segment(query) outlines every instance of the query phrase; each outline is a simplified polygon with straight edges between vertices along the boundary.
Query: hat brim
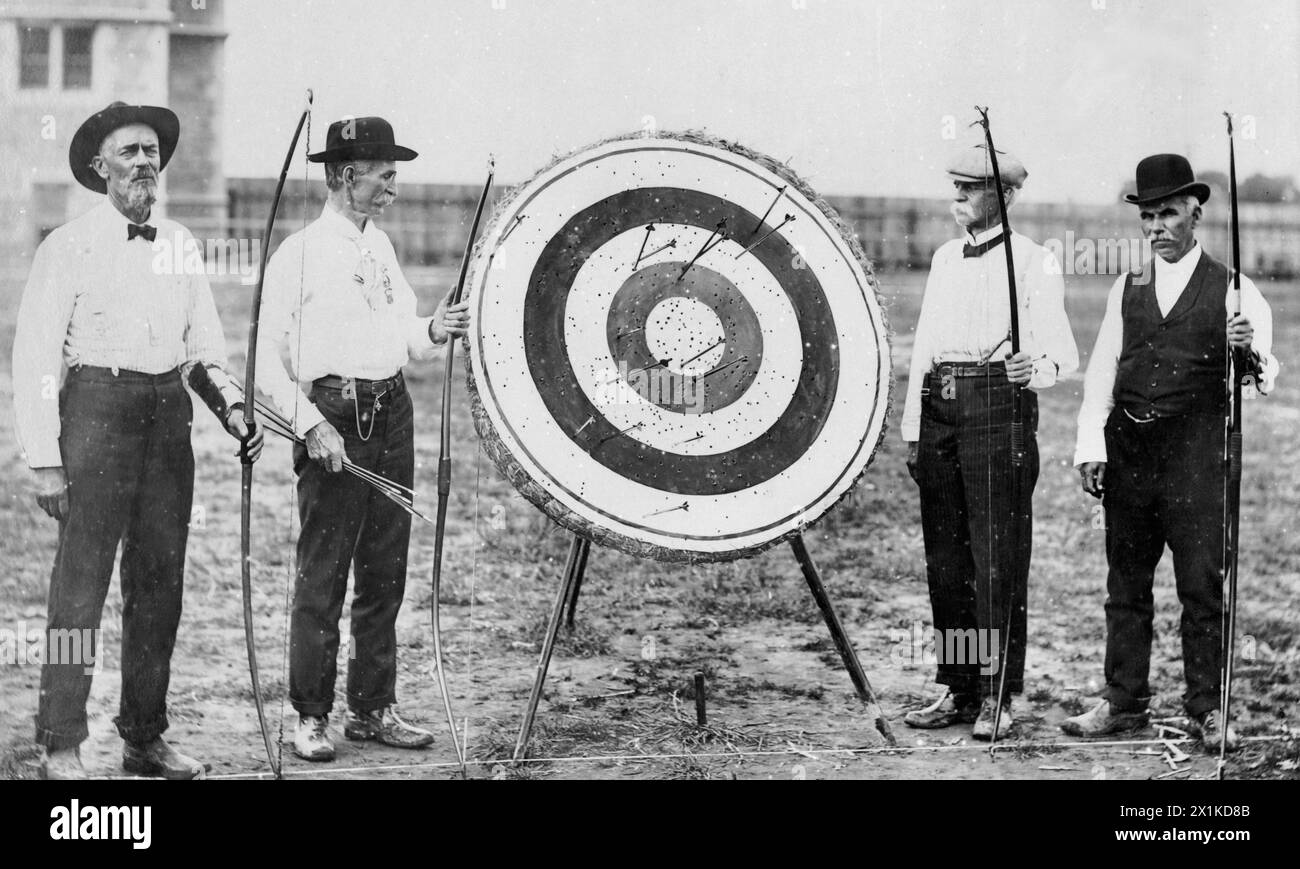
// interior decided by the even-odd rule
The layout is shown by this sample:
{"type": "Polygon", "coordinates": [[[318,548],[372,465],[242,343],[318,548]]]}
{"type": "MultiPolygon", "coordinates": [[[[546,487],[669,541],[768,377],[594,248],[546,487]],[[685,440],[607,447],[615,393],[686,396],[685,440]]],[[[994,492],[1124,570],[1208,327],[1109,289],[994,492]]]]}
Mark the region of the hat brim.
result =
{"type": "Polygon", "coordinates": [[[1153,203],[1182,194],[1190,194],[1195,196],[1202,205],[1210,198],[1211,192],[1209,185],[1203,182],[1193,182],[1178,187],[1143,191],[1133,194],[1127,194],[1123,197],[1127,203],[1139,205],[1153,203]]]}
{"type": "Polygon", "coordinates": [[[361,143],[327,150],[308,155],[308,161],[316,163],[329,163],[356,160],[375,160],[405,162],[418,158],[418,152],[406,147],[393,144],[377,143],[368,144],[361,143]]]}
{"type": "Polygon", "coordinates": [[[175,150],[179,137],[179,120],[175,113],[164,107],[137,105],[109,106],[88,118],[74,134],[69,150],[69,165],[75,179],[86,188],[102,194],[107,192],[106,181],[90,165],[90,161],[97,154],[105,138],[115,130],[131,124],[143,124],[153,129],[159,140],[159,172],[167,166],[175,150]]]}
{"type": "MultiPolygon", "coordinates": [[[[952,179],[969,183],[975,183],[992,182],[992,176],[974,176],[948,170],[946,173],[952,179]]],[[[1002,181],[1004,185],[1019,189],[1023,186],[1024,180],[1022,179],[1018,181],[1011,178],[1003,177],[1002,181]]]]}

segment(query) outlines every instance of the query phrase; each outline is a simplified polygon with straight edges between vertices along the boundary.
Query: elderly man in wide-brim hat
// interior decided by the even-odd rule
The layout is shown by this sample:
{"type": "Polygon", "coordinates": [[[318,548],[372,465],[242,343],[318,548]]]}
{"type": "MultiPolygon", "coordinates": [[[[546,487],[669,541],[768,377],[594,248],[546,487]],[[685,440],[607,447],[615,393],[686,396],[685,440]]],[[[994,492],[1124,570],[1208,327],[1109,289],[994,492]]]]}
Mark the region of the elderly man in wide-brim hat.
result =
{"type": "Polygon", "coordinates": [[[326,148],[308,159],[324,164],[327,200],[319,218],[284,241],[268,266],[259,337],[259,356],[272,361],[284,356],[288,366],[271,364],[258,384],[305,441],[294,450],[301,518],[296,585],[290,628],[290,701],[300,715],[292,746],[297,755],[311,761],[330,761],[336,752],[327,728],[334,701],[340,618],[351,571],[355,577],[347,680],[345,736],[401,748],[421,748],[433,742],[432,733],[404,721],[397,712],[395,623],[404,595],[411,516],[353,475],[339,473],[345,458],[402,486],[412,488],[414,471],[412,404],[401,369],[410,359],[430,360],[451,335],[463,335],[469,322],[468,302],[449,306],[444,298],[431,317],[417,315],[417,297],[402,272],[390,239],[374,221],[397,196],[397,163],[413,160],[418,153],[395,142],[392,126],[380,117],[357,117],[336,121],[328,129],[326,148]]]}
{"type": "Polygon", "coordinates": [[[1053,254],[1033,240],[1004,226],[998,202],[999,185],[1008,204],[1013,203],[1029,173],[1013,154],[999,152],[997,177],[984,144],[960,149],[946,167],[955,189],[950,209],[964,236],[942,245],[933,256],[915,335],[901,436],[909,445],[908,468],[919,487],[922,525],[938,665],[936,679],[946,690],[933,704],[906,713],[907,726],[930,729],[971,722],[973,737],[984,740],[1009,731],[1014,721],[1010,696],[1022,693],[1027,641],[1027,592],[1032,532],[1032,493],[1038,474],[1037,391],[1049,388],[1078,367],[1077,350],[1063,306],[1063,276],[1053,254]],[[1010,245],[1014,256],[1020,331],[1020,353],[1011,353],[1008,273],[1004,245],[1010,245]],[[1023,413],[1024,469],[1018,482],[1012,471],[1011,409],[1018,390],[1023,413]],[[1008,696],[997,719],[998,695],[1003,688],[1008,696]]]}
{"type": "Polygon", "coordinates": [[[1153,577],[1166,545],[1171,551],[1182,615],[1180,625],[1185,680],[1184,709],[1207,749],[1234,748],[1238,738],[1221,714],[1225,414],[1230,388],[1228,361],[1230,346],[1247,352],[1258,393],[1271,391],[1279,366],[1271,354],[1271,309],[1251,280],[1242,274],[1239,316],[1230,286],[1230,270],[1202,249],[1194,234],[1211,188],[1196,179],[1186,157],[1163,153],[1143,159],[1137,166],[1137,191],[1125,199],[1137,207],[1142,231],[1156,255],[1143,276],[1121,275],[1113,285],[1085,379],[1084,401],[1079,414],[1075,460],[1085,492],[1102,499],[1106,514],[1107,598],[1105,605],[1107,632],[1104,697],[1092,710],[1063,722],[1067,734],[1103,738],[1145,727],[1151,693],[1148,677],[1153,631],[1153,577]]]}
{"type": "Polygon", "coordinates": [[[125,743],[122,765],[130,772],[184,779],[203,774],[203,766],[165,743],[170,662],[181,611],[184,562],[193,491],[192,406],[183,384],[189,383],[254,459],[261,449],[261,428],[247,429],[239,413],[238,390],[224,370],[225,341],[206,275],[159,268],[154,238],[195,243],[184,226],[154,214],[159,175],[173,155],[179,136],[178,118],[167,108],[115,103],[87,119],[72,137],[69,165],[78,183],[106,197],[102,203],[52,232],[36,252],[19,309],[13,354],[13,382],[17,433],[28,464],[36,472],[39,506],[59,521],[58,549],[50,582],[46,653],[42,669],[35,739],[47,750],[43,769],[48,778],[85,778],[78,748],[88,735],[86,704],[99,647],[98,632],[119,542],[122,601],[121,695],[116,726],[125,743]]]}

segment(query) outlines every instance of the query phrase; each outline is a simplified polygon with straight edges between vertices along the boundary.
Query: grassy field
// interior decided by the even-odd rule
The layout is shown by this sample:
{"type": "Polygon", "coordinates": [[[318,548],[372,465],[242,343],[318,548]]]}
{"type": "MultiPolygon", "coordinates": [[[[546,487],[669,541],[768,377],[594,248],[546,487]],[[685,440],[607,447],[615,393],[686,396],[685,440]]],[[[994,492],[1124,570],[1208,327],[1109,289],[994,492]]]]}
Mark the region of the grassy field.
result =
{"type": "MultiPolygon", "coordinates": [[[[874,778],[1201,778],[1214,772],[1208,757],[1170,764],[1152,744],[1082,748],[1064,743],[1057,725],[1101,690],[1105,561],[1095,502],[1081,492],[1071,462],[1082,380],[1071,379],[1041,396],[1041,472],[1036,494],[1026,699],[1018,705],[1019,729],[994,759],[961,728],[919,735],[901,726],[902,710],[937,696],[931,668],[907,655],[910,631],[929,622],[916,491],[906,472],[896,425],[858,489],[805,536],[905,752],[867,751],[869,727],[790,552],[781,546],[745,562],[687,568],[642,561],[599,548],[592,552],[576,631],[562,636],[534,734],[533,756],[549,759],[515,769],[507,765],[568,540],[515,492],[478,449],[459,369],[453,415],[454,475],[442,600],[448,676],[475,777],[874,778]],[[707,676],[710,727],[695,726],[690,681],[697,671],[707,676]]],[[[1300,391],[1289,349],[1300,325],[1296,283],[1260,282],[1273,307],[1285,372],[1275,395],[1247,406],[1239,632],[1243,640],[1235,709],[1245,735],[1280,738],[1253,742],[1231,762],[1231,776],[1296,777],[1296,709],[1300,694],[1300,559],[1293,538],[1298,513],[1300,391]]],[[[239,469],[230,442],[201,407],[196,414],[197,495],[183,619],[174,660],[169,739],[213,764],[213,775],[251,775],[266,771],[245,666],[239,589],[239,469]]],[[[341,742],[338,762],[310,768],[285,751],[286,770],[347,777],[451,776],[453,756],[433,681],[429,625],[432,528],[416,526],[400,632],[399,693],[406,716],[438,731],[435,747],[417,755],[341,742]]],[[[254,514],[255,606],[263,688],[275,730],[292,733],[293,712],[285,700],[287,597],[295,511],[288,448],[276,442],[257,465],[254,514]]],[[[0,415],[0,559],[0,630],[41,629],[56,528],[38,510],[5,413],[0,415]]],[[[0,665],[0,775],[29,776],[39,666],[21,663],[0,665]]],[[[107,657],[90,702],[92,736],[82,752],[93,773],[120,775],[112,719],[117,703],[120,597],[113,591],[104,617],[107,657]]],[[[1152,671],[1155,717],[1178,719],[1182,686],[1177,601],[1167,557],[1156,579],[1157,635],[1152,671]]],[[[407,368],[416,407],[417,488],[432,509],[442,371],[438,363],[407,368]]],[[[896,413],[900,411],[923,274],[881,275],[882,290],[895,331],[896,413]]],[[[1100,319],[1109,279],[1067,277],[1068,310],[1085,359],[1100,319]]],[[[234,361],[242,360],[248,287],[222,286],[218,300],[234,361]]],[[[11,395],[9,368],[17,289],[9,287],[0,316],[0,389],[11,395]]],[[[427,299],[452,276],[436,271],[413,280],[427,299]]]]}

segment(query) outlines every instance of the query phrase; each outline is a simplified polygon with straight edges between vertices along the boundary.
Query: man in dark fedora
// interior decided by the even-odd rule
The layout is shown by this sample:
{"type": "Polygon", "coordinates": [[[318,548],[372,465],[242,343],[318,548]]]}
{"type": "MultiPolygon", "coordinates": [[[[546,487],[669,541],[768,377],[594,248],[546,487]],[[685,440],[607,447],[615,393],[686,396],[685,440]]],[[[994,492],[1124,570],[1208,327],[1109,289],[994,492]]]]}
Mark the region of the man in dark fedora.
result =
{"type": "Polygon", "coordinates": [[[249,432],[241,418],[237,387],[225,372],[225,339],[205,273],[167,273],[155,267],[154,237],[193,239],[184,227],[154,213],[159,175],[173,155],[179,135],[178,117],[166,108],[115,103],[87,119],[74,134],[68,155],[75,180],[106,198],[101,204],[52,232],[37,249],[20,305],[12,357],[16,429],[27,463],[36,472],[39,506],[59,523],[58,548],[50,581],[46,643],[35,738],[46,751],[43,769],[48,778],[85,778],[78,747],[88,737],[86,704],[98,651],[98,633],[119,542],[122,601],[121,697],[116,726],[125,743],[122,765],[131,772],[186,780],[203,774],[203,765],[165,743],[170,662],[181,612],[184,561],[193,490],[192,407],[183,385],[188,382],[254,459],[262,449],[260,426],[249,432]],[[64,638],[80,638],[81,660],[69,660],[64,638]]]}
{"type": "Polygon", "coordinates": [[[325,150],[308,158],[324,165],[327,200],[319,218],[284,241],[268,266],[259,337],[260,358],[279,359],[285,347],[288,367],[271,364],[258,384],[306,442],[294,448],[301,518],[296,585],[291,621],[290,701],[301,716],[294,737],[294,752],[308,761],[328,761],[335,756],[327,726],[334,699],[340,618],[351,570],[355,576],[347,684],[346,737],[404,748],[421,748],[433,742],[432,733],[405,722],[398,714],[396,696],[396,620],[404,595],[411,516],[351,475],[340,473],[344,458],[408,488],[414,483],[413,410],[401,369],[411,359],[430,360],[451,335],[464,335],[469,321],[468,302],[451,305],[443,298],[432,317],[417,316],[417,297],[404,277],[390,240],[374,221],[397,196],[397,163],[415,159],[417,152],[396,144],[391,124],[379,117],[345,118],[330,125],[325,150]]]}
{"type": "Polygon", "coordinates": [[[934,254],[915,334],[902,431],[908,450],[908,469],[919,488],[923,537],[938,664],[936,679],[946,690],[933,704],[907,712],[903,722],[911,727],[929,729],[971,722],[974,738],[987,740],[1013,726],[1011,695],[1022,693],[1027,639],[1027,593],[1032,537],[1032,495],[1038,474],[1037,391],[1049,388],[1078,367],[1077,350],[1064,307],[1062,270],[1050,250],[1003,225],[998,200],[999,185],[1008,204],[1014,203],[1029,173],[1013,154],[999,152],[996,178],[984,144],[958,149],[945,169],[954,186],[950,210],[964,237],[945,243],[934,254]],[[1011,409],[1017,390],[1024,415],[1025,476],[1016,487],[1012,469],[1011,409]],[[1010,245],[1014,255],[1021,341],[1020,353],[1011,354],[1009,281],[1004,246],[1010,245]],[[997,696],[1005,674],[1006,695],[998,723],[997,696]]]}
{"type": "Polygon", "coordinates": [[[1271,310],[1253,282],[1241,275],[1240,315],[1230,285],[1230,271],[1201,248],[1194,235],[1211,188],[1195,179],[1190,163],[1180,155],[1160,154],[1143,159],[1136,168],[1137,192],[1124,198],[1137,207],[1142,230],[1156,257],[1142,279],[1123,274],[1113,285],[1087,373],[1075,457],[1084,492],[1102,499],[1106,516],[1107,577],[1105,687],[1103,699],[1089,712],[1065,720],[1063,731],[1081,737],[1103,737],[1146,727],[1151,693],[1148,677],[1152,638],[1154,572],[1166,546],[1171,549],[1178,596],[1182,605],[1181,636],[1186,686],[1184,709],[1208,751],[1235,747],[1238,738],[1221,714],[1225,412],[1230,386],[1228,368],[1229,346],[1248,351],[1258,392],[1270,392],[1279,368],[1271,353],[1271,310]]]}

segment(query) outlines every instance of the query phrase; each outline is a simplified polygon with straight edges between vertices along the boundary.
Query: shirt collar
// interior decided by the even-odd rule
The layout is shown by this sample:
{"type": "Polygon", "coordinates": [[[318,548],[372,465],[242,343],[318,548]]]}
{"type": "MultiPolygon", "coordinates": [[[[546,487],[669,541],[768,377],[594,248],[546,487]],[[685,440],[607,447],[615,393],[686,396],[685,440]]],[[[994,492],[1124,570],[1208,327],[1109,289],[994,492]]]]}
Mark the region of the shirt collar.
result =
{"type": "Polygon", "coordinates": [[[364,239],[371,231],[375,224],[373,218],[367,220],[365,230],[358,229],[354,223],[331,205],[327,201],[322,210],[321,219],[326,226],[347,238],[357,241],[364,239]]]}
{"type": "Polygon", "coordinates": [[[969,231],[965,231],[966,240],[971,244],[980,244],[996,237],[1003,232],[1003,225],[1000,223],[992,227],[972,236],[969,231]]]}
{"type": "MultiPolygon", "coordinates": [[[[106,194],[104,200],[94,210],[96,222],[106,233],[113,233],[123,241],[127,240],[126,227],[134,223],[120,212],[106,194]]],[[[145,225],[158,226],[157,213],[152,211],[150,217],[145,221],[145,225]]]]}
{"type": "Polygon", "coordinates": [[[1165,276],[1170,279],[1184,280],[1189,278],[1199,262],[1202,250],[1199,241],[1194,241],[1192,248],[1177,263],[1169,263],[1157,254],[1153,254],[1157,275],[1165,276]]]}

